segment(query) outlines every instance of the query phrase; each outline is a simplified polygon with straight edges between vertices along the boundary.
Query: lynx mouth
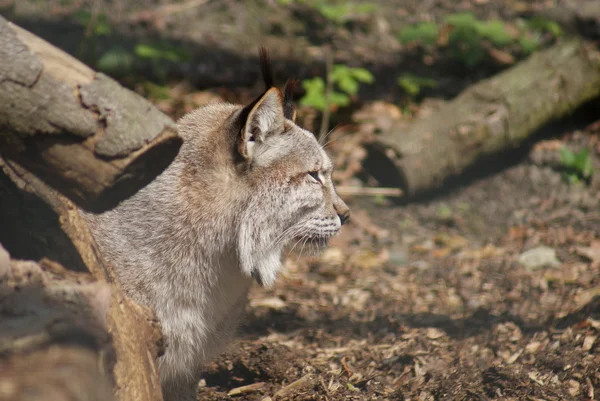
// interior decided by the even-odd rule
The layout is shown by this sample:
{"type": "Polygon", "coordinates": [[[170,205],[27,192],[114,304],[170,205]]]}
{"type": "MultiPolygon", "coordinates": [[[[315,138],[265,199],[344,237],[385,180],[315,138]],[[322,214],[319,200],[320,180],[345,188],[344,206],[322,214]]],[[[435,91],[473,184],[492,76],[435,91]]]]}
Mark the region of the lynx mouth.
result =
{"type": "Polygon", "coordinates": [[[299,237],[295,237],[293,241],[297,243],[301,246],[301,245],[308,246],[315,248],[323,248],[327,246],[329,241],[331,237],[329,236],[301,236],[299,237]]]}

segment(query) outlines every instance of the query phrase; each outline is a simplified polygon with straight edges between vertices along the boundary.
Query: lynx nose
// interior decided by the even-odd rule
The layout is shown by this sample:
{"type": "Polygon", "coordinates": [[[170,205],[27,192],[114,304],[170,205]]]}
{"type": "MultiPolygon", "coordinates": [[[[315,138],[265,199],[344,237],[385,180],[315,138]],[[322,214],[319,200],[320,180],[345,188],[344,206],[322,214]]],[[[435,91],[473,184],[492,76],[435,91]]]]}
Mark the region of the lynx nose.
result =
{"type": "Polygon", "coordinates": [[[337,213],[339,218],[340,218],[341,224],[342,225],[346,224],[350,219],[350,211],[351,210],[347,209],[340,213],[339,212],[337,213]]]}

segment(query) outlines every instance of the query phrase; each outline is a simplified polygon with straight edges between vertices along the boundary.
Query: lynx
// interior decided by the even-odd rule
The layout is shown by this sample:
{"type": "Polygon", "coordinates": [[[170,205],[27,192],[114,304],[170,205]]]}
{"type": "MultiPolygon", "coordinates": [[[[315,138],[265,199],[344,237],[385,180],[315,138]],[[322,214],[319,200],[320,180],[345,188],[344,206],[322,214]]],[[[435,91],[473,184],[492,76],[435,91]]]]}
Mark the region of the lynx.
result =
{"type": "Polygon", "coordinates": [[[286,82],[283,95],[274,85],[267,53],[261,48],[261,66],[267,90],[247,106],[222,103],[207,105],[189,113],[177,122],[184,143],[178,155],[169,167],[150,184],[112,210],[99,215],[86,215],[104,260],[112,265],[125,292],[136,301],[152,308],[160,321],[167,345],[165,353],[159,360],[160,379],[166,401],[193,400],[203,364],[220,353],[234,334],[246,304],[252,281],[266,287],[272,286],[281,268],[281,259],[286,249],[295,245],[315,251],[323,248],[349,218],[349,209],[337,195],[331,179],[332,162],[312,133],[297,126],[292,98],[295,81],[286,82]]]}

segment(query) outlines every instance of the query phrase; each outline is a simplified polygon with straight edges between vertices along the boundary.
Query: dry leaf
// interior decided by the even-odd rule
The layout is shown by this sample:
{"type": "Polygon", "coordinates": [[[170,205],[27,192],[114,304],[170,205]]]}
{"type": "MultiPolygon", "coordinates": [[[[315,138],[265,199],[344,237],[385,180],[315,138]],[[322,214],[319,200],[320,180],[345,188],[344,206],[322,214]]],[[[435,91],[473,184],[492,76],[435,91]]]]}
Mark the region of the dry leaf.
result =
{"type": "Polygon", "coordinates": [[[542,343],[538,341],[534,341],[526,345],[526,352],[534,354],[532,353],[534,353],[541,347],[542,343]]]}
{"type": "Polygon", "coordinates": [[[371,269],[383,265],[387,260],[388,253],[384,251],[377,253],[367,249],[361,250],[351,256],[350,261],[352,265],[357,266],[363,269],[371,269]]]}
{"type": "Polygon", "coordinates": [[[455,250],[465,248],[468,244],[468,240],[460,235],[455,235],[439,234],[434,237],[435,244],[443,245],[451,249],[451,250],[455,250]]]}
{"type": "Polygon", "coordinates": [[[254,299],[250,302],[250,307],[263,307],[276,310],[280,310],[286,307],[286,303],[278,297],[268,297],[270,298],[254,299]]]}
{"type": "Polygon", "coordinates": [[[489,48],[488,49],[488,54],[495,60],[499,63],[505,65],[510,65],[514,64],[515,60],[514,55],[513,57],[510,53],[491,47],[489,48]]]}
{"type": "Polygon", "coordinates": [[[586,336],[584,339],[584,341],[582,347],[583,351],[590,351],[593,347],[596,340],[597,336],[586,336]]]}
{"type": "Polygon", "coordinates": [[[575,397],[576,396],[580,393],[580,383],[572,379],[568,381],[569,392],[571,396],[575,397]]]}
{"type": "Polygon", "coordinates": [[[576,250],[577,254],[586,258],[590,261],[595,264],[600,262],[600,245],[598,242],[594,242],[591,247],[577,247],[576,250]]]}
{"type": "Polygon", "coordinates": [[[344,252],[341,248],[337,247],[331,247],[326,249],[321,256],[322,263],[333,267],[337,267],[341,266],[345,262],[346,256],[344,252]]]}
{"type": "Polygon", "coordinates": [[[427,328],[426,333],[426,335],[428,338],[433,340],[436,339],[443,337],[445,334],[442,330],[435,328],[427,328]]]}

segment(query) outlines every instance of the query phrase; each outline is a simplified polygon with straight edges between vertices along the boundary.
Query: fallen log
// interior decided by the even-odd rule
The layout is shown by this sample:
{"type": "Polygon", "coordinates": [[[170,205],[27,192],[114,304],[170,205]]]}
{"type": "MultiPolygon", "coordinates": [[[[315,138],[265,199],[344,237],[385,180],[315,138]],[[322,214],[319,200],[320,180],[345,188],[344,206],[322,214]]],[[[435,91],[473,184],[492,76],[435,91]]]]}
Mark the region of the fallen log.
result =
{"type": "MultiPolygon", "coordinates": [[[[76,206],[68,199],[47,186],[44,182],[15,162],[0,158],[0,243],[12,254],[20,259],[36,259],[45,254],[52,255],[54,259],[46,261],[44,266],[54,266],[60,261],[70,272],[62,275],[61,289],[77,286],[78,280],[70,270],[78,270],[85,273],[97,288],[110,288],[107,296],[92,288],[87,288],[87,297],[101,300],[106,312],[91,314],[97,319],[84,318],[80,320],[74,319],[72,323],[85,328],[102,321],[110,338],[110,354],[114,355],[114,363],[103,364],[105,377],[110,377],[116,399],[123,401],[135,401],[139,400],[160,401],[162,397],[155,361],[163,351],[162,335],[158,321],[150,309],[139,305],[124,295],[114,277],[112,266],[105,265],[99,256],[98,250],[85,221],[80,215],[76,206]],[[26,223],[35,222],[35,227],[26,223]]],[[[15,351],[9,354],[0,352],[0,365],[10,363],[11,355],[18,359],[38,349],[33,342],[30,346],[15,350],[13,345],[6,348],[15,351]]],[[[86,375],[71,377],[72,385],[85,388],[88,384],[86,375]]],[[[81,309],[79,304],[69,305],[69,300],[56,299],[54,305],[58,308],[72,307],[75,311],[81,309]]],[[[0,296],[0,310],[5,310],[7,298],[0,296]]],[[[34,320],[24,320],[21,326],[30,331],[27,322],[32,325],[34,320]]],[[[52,364],[45,366],[47,376],[51,377],[52,364]]],[[[0,291],[6,290],[5,285],[0,279],[0,291]]],[[[0,368],[0,382],[6,378],[0,368]]],[[[98,359],[100,350],[95,350],[98,359]]],[[[12,313],[18,317],[20,311],[12,313]]]]}
{"type": "Polygon", "coordinates": [[[557,22],[564,29],[571,34],[580,36],[589,40],[600,40],[600,3],[596,0],[579,0],[576,2],[559,2],[553,7],[546,8],[531,15],[525,15],[531,17],[539,17],[557,22]]]}
{"type": "Polygon", "coordinates": [[[68,401],[109,401],[113,399],[111,379],[100,367],[105,366],[108,372],[115,361],[106,324],[106,316],[110,302],[111,290],[107,284],[95,281],[89,274],[70,272],[58,264],[45,259],[37,263],[29,261],[10,260],[7,252],[0,245],[0,320],[2,324],[0,337],[0,399],[10,401],[40,401],[45,400],[68,401]]]}
{"type": "Polygon", "coordinates": [[[460,173],[479,159],[518,146],[538,129],[550,121],[567,115],[584,103],[600,95],[600,52],[592,44],[570,38],[560,42],[548,49],[534,54],[519,64],[491,78],[471,86],[454,99],[432,114],[416,120],[408,126],[397,124],[367,145],[369,155],[365,164],[367,169],[385,186],[399,187],[410,197],[438,187],[446,178],[460,173]]]}
{"type": "Polygon", "coordinates": [[[15,400],[106,400],[112,397],[122,401],[163,400],[155,362],[163,349],[160,327],[152,311],[137,304],[124,295],[114,277],[112,266],[104,264],[85,221],[79,214],[79,208],[94,212],[108,210],[155,178],[174,158],[182,142],[172,122],[147,101],[103,75],[95,72],[60,50],[0,17],[0,169],[0,244],[14,257],[10,263],[4,249],[0,252],[0,399],[15,400]]]}
{"type": "Polygon", "coordinates": [[[110,78],[89,68],[74,58],[27,31],[7,21],[0,16],[0,82],[0,154],[17,162],[66,195],[80,207],[93,212],[101,212],[112,208],[121,200],[131,195],[148,183],[168,166],[178,151],[182,141],[177,135],[174,123],[146,100],[121,86],[110,78]]]}

